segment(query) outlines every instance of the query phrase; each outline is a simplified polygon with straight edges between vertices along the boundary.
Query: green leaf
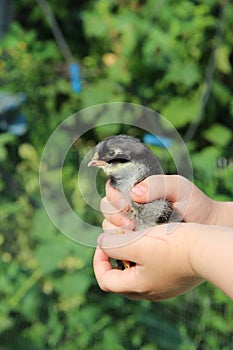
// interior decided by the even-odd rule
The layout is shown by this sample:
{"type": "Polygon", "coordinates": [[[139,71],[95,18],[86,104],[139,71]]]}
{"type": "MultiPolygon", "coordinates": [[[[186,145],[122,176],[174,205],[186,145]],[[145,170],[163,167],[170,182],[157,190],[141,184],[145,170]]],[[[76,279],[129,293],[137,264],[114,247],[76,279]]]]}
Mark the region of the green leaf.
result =
{"type": "Polygon", "coordinates": [[[151,339],[163,349],[178,349],[180,344],[181,344],[182,340],[181,336],[177,327],[173,322],[161,314],[157,313],[159,314],[154,315],[150,314],[144,314],[140,316],[141,322],[144,322],[143,323],[147,329],[147,331],[151,330],[150,335],[151,339]],[[167,337],[162,336],[166,330],[167,337]]]}
{"type": "Polygon", "coordinates": [[[95,128],[95,132],[99,139],[101,140],[111,135],[115,135],[119,133],[121,128],[121,124],[117,123],[109,123],[111,124],[102,125],[98,127],[95,128]]]}
{"type": "Polygon", "coordinates": [[[88,37],[101,38],[106,36],[108,32],[108,27],[104,20],[100,19],[101,18],[94,13],[88,12],[86,12],[82,14],[83,18],[85,33],[88,37]]]}
{"type": "Polygon", "coordinates": [[[61,296],[65,297],[74,296],[79,294],[84,296],[91,283],[90,276],[83,270],[84,271],[79,270],[78,272],[71,274],[66,274],[60,278],[57,282],[55,280],[54,284],[55,288],[59,293],[61,296]]]}
{"type": "Polygon", "coordinates": [[[61,261],[67,254],[67,250],[59,236],[57,236],[56,239],[51,240],[48,242],[38,247],[35,253],[39,267],[43,274],[48,274],[53,272],[58,269],[58,266],[61,261]]]}
{"type": "Polygon", "coordinates": [[[166,118],[172,123],[174,127],[179,128],[185,126],[189,123],[193,121],[197,118],[200,104],[199,97],[197,93],[196,95],[191,98],[178,97],[171,99],[169,103],[163,108],[162,109],[162,115],[166,118]]]}
{"type": "Polygon", "coordinates": [[[12,143],[16,139],[15,136],[9,133],[2,133],[4,134],[0,134],[0,147],[8,143],[12,143]]]}
{"type": "Polygon", "coordinates": [[[54,237],[55,229],[55,227],[49,218],[45,210],[45,209],[42,208],[37,210],[34,216],[32,221],[32,225],[30,231],[30,235],[40,241],[47,241],[54,237]]]}
{"type": "Polygon", "coordinates": [[[169,83],[182,84],[188,86],[186,87],[190,87],[194,85],[199,82],[201,76],[200,73],[198,66],[195,62],[190,61],[184,62],[180,60],[177,61],[173,63],[172,63],[165,77],[165,82],[169,83]]]}
{"type": "Polygon", "coordinates": [[[204,132],[204,135],[207,140],[214,144],[218,146],[224,147],[227,145],[228,145],[232,138],[232,131],[224,125],[215,123],[217,124],[212,125],[209,129],[204,132]]]}
{"type": "Polygon", "coordinates": [[[94,83],[87,86],[85,88],[81,93],[80,95],[82,99],[83,103],[83,107],[88,107],[91,105],[96,105],[101,103],[112,102],[120,102],[125,99],[124,98],[122,94],[122,89],[118,83],[112,80],[100,79],[94,83]]]}
{"type": "Polygon", "coordinates": [[[230,58],[231,50],[231,46],[222,45],[218,47],[216,51],[216,65],[219,71],[225,74],[228,74],[232,72],[232,70],[229,58],[230,58]]]}
{"type": "Polygon", "coordinates": [[[232,96],[231,92],[228,88],[223,82],[215,80],[213,83],[212,88],[212,92],[215,100],[219,101],[222,105],[226,105],[225,106],[230,104],[232,100],[232,96]]]}

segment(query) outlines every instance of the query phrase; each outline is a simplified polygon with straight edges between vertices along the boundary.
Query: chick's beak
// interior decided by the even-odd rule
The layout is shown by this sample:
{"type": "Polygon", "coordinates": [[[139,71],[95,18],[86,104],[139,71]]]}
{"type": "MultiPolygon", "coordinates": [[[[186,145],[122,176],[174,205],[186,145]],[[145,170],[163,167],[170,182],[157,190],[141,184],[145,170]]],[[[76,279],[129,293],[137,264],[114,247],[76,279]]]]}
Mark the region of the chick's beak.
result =
{"type": "Polygon", "coordinates": [[[104,167],[106,164],[106,162],[102,160],[99,159],[99,156],[97,152],[96,152],[90,162],[88,163],[88,167],[93,166],[100,167],[104,167]]]}

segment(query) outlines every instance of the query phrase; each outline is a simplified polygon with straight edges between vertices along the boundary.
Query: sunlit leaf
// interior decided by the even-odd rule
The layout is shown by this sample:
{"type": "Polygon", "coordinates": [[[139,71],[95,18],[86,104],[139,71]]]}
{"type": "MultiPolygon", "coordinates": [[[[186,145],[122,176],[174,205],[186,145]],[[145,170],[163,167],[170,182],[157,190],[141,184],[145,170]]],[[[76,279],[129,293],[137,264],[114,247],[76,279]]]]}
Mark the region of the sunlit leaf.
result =
{"type": "Polygon", "coordinates": [[[212,143],[218,146],[222,146],[223,147],[227,145],[232,139],[232,130],[231,130],[223,125],[219,124],[215,124],[211,126],[210,126],[204,133],[205,138],[212,143]]]}
{"type": "Polygon", "coordinates": [[[162,115],[166,118],[171,122],[173,126],[177,128],[185,126],[189,123],[193,121],[197,118],[200,105],[200,101],[198,96],[194,96],[193,98],[178,97],[171,99],[167,105],[162,109],[162,115]]]}

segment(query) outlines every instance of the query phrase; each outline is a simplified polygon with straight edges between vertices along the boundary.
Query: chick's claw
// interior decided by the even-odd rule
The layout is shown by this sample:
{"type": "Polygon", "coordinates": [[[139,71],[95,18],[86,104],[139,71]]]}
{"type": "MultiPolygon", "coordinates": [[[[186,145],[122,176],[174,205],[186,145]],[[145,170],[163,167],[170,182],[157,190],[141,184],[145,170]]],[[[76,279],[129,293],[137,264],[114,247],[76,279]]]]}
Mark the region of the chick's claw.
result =
{"type": "Polygon", "coordinates": [[[123,227],[121,227],[115,231],[117,232],[115,233],[120,234],[125,234],[126,233],[123,227]]]}
{"type": "Polygon", "coordinates": [[[132,267],[136,265],[134,262],[128,261],[116,260],[115,267],[120,270],[124,270],[128,268],[132,267]]]}

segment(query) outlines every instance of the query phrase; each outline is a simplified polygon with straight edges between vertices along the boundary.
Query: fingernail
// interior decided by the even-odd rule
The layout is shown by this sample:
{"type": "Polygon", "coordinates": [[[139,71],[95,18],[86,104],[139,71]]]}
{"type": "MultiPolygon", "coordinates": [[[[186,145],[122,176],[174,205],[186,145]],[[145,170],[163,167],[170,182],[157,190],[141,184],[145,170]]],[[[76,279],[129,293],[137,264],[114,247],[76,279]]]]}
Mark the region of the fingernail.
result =
{"type": "Polygon", "coordinates": [[[137,196],[143,196],[146,192],[144,187],[139,185],[140,186],[136,186],[132,189],[132,193],[136,195],[137,196]]]}

